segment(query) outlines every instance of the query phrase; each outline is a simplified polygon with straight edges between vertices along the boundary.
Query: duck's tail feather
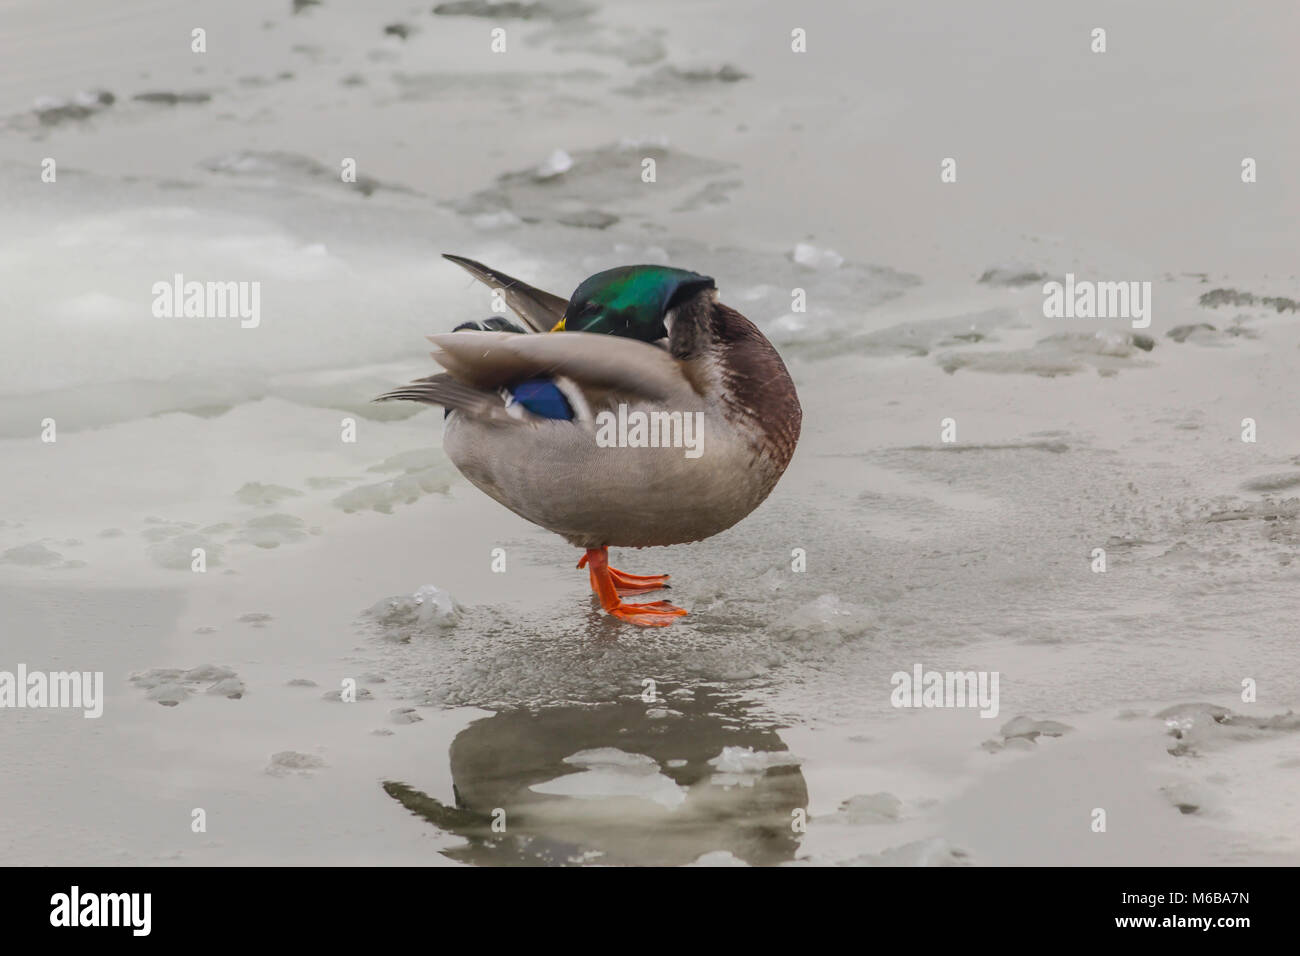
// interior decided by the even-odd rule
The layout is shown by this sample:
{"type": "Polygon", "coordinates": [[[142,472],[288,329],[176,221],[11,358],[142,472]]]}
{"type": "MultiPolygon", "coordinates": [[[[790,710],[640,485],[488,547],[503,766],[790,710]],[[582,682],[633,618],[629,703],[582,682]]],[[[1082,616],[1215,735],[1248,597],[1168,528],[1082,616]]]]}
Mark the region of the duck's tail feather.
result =
{"type": "Polygon", "coordinates": [[[513,277],[470,259],[450,254],[444,254],[444,258],[459,265],[481,282],[492,288],[501,290],[506,303],[527,325],[532,333],[550,332],[563,317],[568,305],[568,300],[529,285],[513,277]]]}
{"type": "Polygon", "coordinates": [[[378,396],[374,401],[404,400],[442,406],[447,409],[461,411],[477,417],[511,420],[500,394],[494,391],[478,389],[460,382],[447,373],[439,373],[412,382],[378,396]]]}

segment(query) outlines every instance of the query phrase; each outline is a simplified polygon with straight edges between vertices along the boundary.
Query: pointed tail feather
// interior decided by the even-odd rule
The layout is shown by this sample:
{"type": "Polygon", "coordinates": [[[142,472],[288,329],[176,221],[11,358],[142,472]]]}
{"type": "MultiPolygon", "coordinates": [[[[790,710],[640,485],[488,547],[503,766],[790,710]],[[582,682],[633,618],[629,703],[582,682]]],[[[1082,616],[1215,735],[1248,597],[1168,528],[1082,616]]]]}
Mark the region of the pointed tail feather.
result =
{"type": "Polygon", "coordinates": [[[459,382],[445,372],[417,380],[378,396],[374,401],[404,400],[442,406],[449,410],[463,411],[473,416],[504,420],[515,420],[508,413],[499,394],[494,391],[478,389],[459,382]]]}
{"type": "Polygon", "coordinates": [[[532,332],[541,333],[550,331],[563,317],[568,305],[566,299],[534,287],[476,261],[463,257],[444,253],[443,257],[460,266],[481,282],[490,287],[502,289],[506,304],[522,318],[532,332]]]}

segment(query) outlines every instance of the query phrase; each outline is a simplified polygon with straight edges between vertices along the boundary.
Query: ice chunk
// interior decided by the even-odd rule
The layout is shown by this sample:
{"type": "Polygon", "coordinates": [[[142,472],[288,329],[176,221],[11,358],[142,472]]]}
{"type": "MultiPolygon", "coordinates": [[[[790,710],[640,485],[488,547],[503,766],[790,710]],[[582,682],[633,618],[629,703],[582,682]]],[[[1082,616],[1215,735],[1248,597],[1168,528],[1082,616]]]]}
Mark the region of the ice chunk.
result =
{"type": "Polygon", "coordinates": [[[901,810],[901,802],[895,795],[885,792],[871,794],[857,795],[844,801],[839,808],[839,817],[846,822],[857,825],[896,822],[901,810]]]}
{"type": "Polygon", "coordinates": [[[1197,814],[1207,810],[1212,811],[1218,807],[1217,797],[1204,786],[1196,783],[1185,782],[1159,788],[1169,802],[1185,815],[1197,814]]]}
{"type": "Polygon", "coordinates": [[[415,612],[415,621],[422,626],[433,624],[442,627],[451,627],[459,623],[461,609],[450,593],[440,589],[433,585],[426,585],[419,588],[410,599],[415,612]]]}
{"type": "Polygon", "coordinates": [[[175,706],[189,697],[191,692],[186,686],[176,683],[165,683],[150,689],[146,695],[147,699],[155,701],[165,706],[175,706]]]}
{"type": "Polygon", "coordinates": [[[801,762],[790,752],[770,751],[754,751],[751,747],[725,746],[719,755],[708,761],[717,771],[710,780],[711,784],[727,787],[736,786],[751,787],[771,767],[797,766],[801,762]]]}
{"type": "Polygon", "coordinates": [[[564,149],[555,149],[548,158],[537,167],[534,174],[538,180],[548,180],[561,175],[573,167],[573,159],[564,149]]]}
{"type": "Polygon", "coordinates": [[[796,756],[786,751],[754,751],[752,747],[726,746],[719,755],[707,762],[721,772],[746,773],[762,772],[770,767],[785,766],[797,766],[800,762],[796,756]]]}
{"type": "Polygon", "coordinates": [[[460,622],[463,611],[451,594],[433,585],[424,585],[411,595],[391,597],[378,602],[362,613],[385,629],[390,637],[403,638],[411,630],[426,631],[433,627],[442,629],[454,627],[460,622]]]}
{"type": "Polygon", "coordinates": [[[46,96],[37,98],[33,105],[33,112],[41,125],[55,125],[64,121],[84,119],[112,105],[116,100],[114,94],[105,90],[96,89],[79,91],[71,98],[54,97],[46,96]]]}
{"type": "Polygon", "coordinates": [[[216,682],[207,689],[206,694],[226,697],[230,699],[241,699],[247,691],[243,682],[236,677],[229,677],[216,682]]]}
{"type": "Polygon", "coordinates": [[[1154,341],[1148,336],[1133,332],[1102,329],[1092,333],[1059,333],[1045,337],[1037,344],[1041,347],[1057,347],[1064,351],[1078,354],[1120,357],[1128,357],[1134,354],[1135,349],[1150,351],[1154,346],[1154,341]]]}
{"type": "Polygon", "coordinates": [[[843,601],[835,594],[823,594],[814,600],[799,607],[774,624],[773,633],[781,639],[801,641],[825,641],[838,642],[863,634],[869,623],[868,609],[843,601]]]}
{"type": "Polygon", "coordinates": [[[1207,338],[1213,338],[1217,330],[1215,326],[1209,323],[1194,323],[1179,325],[1171,329],[1165,334],[1179,344],[1190,339],[1194,341],[1207,338]]]}
{"type": "Polygon", "coordinates": [[[661,96],[668,94],[684,95],[697,88],[734,83],[750,78],[748,74],[732,64],[726,63],[716,66],[703,63],[682,66],[664,65],[642,76],[632,83],[617,89],[618,93],[632,97],[661,96]]]}
{"type": "Polygon", "coordinates": [[[127,680],[145,689],[156,687],[166,683],[176,682],[182,679],[184,671],[177,668],[152,668],[146,671],[132,673],[127,680]]]}
{"type": "Polygon", "coordinates": [[[808,243],[797,243],[791,255],[794,262],[800,265],[820,271],[830,271],[838,268],[845,262],[844,258],[831,249],[822,249],[808,243]]]}
{"type": "MultiPolygon", "coordinates": [[[[369,689],[363,688],[358,688],[354,693],[354,701],[370,700],[375,696],[369,689]]],[[[326,700],[343,702],[343,689],[329,691],[322,695],[322,698],[326,700]]]]}
{"type": "Polygon", "coordinates": [[[1223,747],[1234,742],[1250,741],[1278,732],[1294,732],[1300,729],[1300,716],[1291,711],[1266,717],[1255,717],[1237,714],[1224,707],[1206,703],[1186,703],[1167,708],[1155,716],[1164,721],[1167,731],[1178,742],[1168,750],[1172,755],[1181,756],[1223,747]]]}
{"type": "Polygon", "coordinates": [[[389,715],[391,722],[398,724],[406,724],[423,721],[423,717],[413,707],[401,707],[390,710],[389,715]]]}
{"type": "Polygon", "coordinates": [[[606,747],[582,751],[565,758],[564,762],[585,768],[581,773],[567,774],[549,781],[533,785],[530,789],[538,793],[575,797],[581,799],[596,799],[616,797],[635,797],[651,801],[671,811],[685,802],[687,790],[659,771],[659,763],[649,756],[606,747]]]}
{"type": "Polygon", "coordinates": [[[206,681],[218,681],[236,676],[236,672],[230,668],[213,664],[201,664],[184,672],[183,679],[187,681],[199,682],[206,681]]]}
{"type": "Polygon", "coordinates": [[[638,753],[631,753],[615,748],[605,747],[580,751],[565,758],[563,762],[587,768],[602,766],[614,766],[648,772],[657,771],[658,763],[654,758],[638,753]]]}
{"type": "Polygon", "coordinates": [[[206,693],[236,699],[241,698],[247,689],[231,668],[208,663],[187,669],[173,668],[155,668],[131,674],[128,681],[147,691],[146,698],[161,703],[166,706],[174,706],[187,699],[194,691],[194,684],[210,683],[206,693]]]}
{"type": "Polygon", "coordinates": [[[1014,288],[1043,283],[1048,279],[1048,273],[1029,264],[1019,263],[1008,263],[999,266],[995,266],[985,270],[978,281],[983,284],[1001,286],[1014,288]]]}
{"type": "Polygon", "coordinates": [[[1065,724],[1049,720],[1037,721],[1025,716],[1018,716],[1007,722],[999,731],[1008,742],[1013,738],[1026,738],[1032,740],[1040,735],[1058,737],[1074,729],[1065,724]]]}

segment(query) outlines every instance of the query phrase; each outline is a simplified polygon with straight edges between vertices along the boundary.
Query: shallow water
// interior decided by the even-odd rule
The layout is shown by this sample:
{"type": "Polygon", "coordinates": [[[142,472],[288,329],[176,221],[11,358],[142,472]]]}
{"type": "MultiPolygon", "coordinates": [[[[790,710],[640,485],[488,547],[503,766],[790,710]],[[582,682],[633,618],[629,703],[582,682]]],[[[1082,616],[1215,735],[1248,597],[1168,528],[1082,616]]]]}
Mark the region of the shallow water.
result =
{"type": "Polygon", "coordinates": [[[492,18],[401,5],[137,3],[4,6],[7,69],[0,87],[0,457],[0,666],[104,671],[105,715],[7,709],[0,724],[0,803],[12,862],[985,865],[1035,863],[1296,863],[1300,681],[1295,638],[1300,437],[1294,370],[1300,331],[1293,301],[1298,197],[1276,170],[1300,145],[1286,112],[1287,4],[1247,20],[1184,5],[1100,9],[1114,46],[1103,59],[1086,54],[1089,22],[1030,3],[954,4],[904,16],[887,4],[824,4],[802,16],[810,52],[790,54],[786,5],[665,4],[652,24],[637,3],[545,3],[507,20],[508,52],[488,51],[492,18]],[[736,528],[695,546],[617,553],[613,563],[637,573],[667,571],[687,618],[664,631],[632,631],[598,612],[570,547],[498,507],[462,480],[440,450],[440,411],[369,402],[380,391],[430,371],[423,336],[490,313],[490,294],[436,254],[468,254],[563,296],[593,271],[635,260],[703,271],[778,344],[798,384],[806,421],[796,460],[769,501],[736,528]],[[1153,324],[1043,318],[1041,282],[1070,273],[1153,282],[1153,324]],[[891,675],[925,669],[1000,673],[1000,712],[893,707],[891,675]],[[184,278],[261,282],[261,320],[155,317],[152,286],[184,278]],[[1017,715],[1066,724],[1061,736],[1018,734],[1017,715]],[[1235,174],[1243,150],[1260,155],[1261,181],[1247,188],[1235,174]],[[948,154],[960,161],[958,184],[940,187],[936,166],[948,154]],[[188,51],[193,25],[207,24],[208,53],[188,51]],[[342,158],[357,160],[357,184],[338,180],[342,158]],[[1106,834],[1089,828],[1096,807],[1110,810],[1106,834]],[[1244,417],[1258,422],[1257,442],[1239,440],[1244,417]]]}

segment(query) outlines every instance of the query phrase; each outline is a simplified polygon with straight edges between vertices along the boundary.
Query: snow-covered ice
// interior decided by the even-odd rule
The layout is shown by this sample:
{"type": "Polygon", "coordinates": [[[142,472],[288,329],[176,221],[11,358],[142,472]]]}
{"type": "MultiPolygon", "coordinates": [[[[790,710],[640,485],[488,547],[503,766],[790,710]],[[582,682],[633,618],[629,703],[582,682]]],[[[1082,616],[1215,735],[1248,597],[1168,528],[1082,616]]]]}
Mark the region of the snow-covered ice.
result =
{"type": "MultiPolygon", "coordinates": [[[[1025,865],[1300,863],[1293,784],[1300,760],[1300,651],[1294,639],[1300,544],[1296,195],[1276,168],[1249,186],[1237,179],[1237,153],[1300,156],[1288,72],[1295,55],[1278,0],[1251,17],[1207,19],[1210,4],[1124,9],[1130,44],[1160,35],[1139,70],[1087,71],[1034,44],[997,56],[1010,34],[981,4],[945,3],[887,23],[873,5],[838,1],[805,10],[816,55],[787,55],[788,10],[759,3],[740,20],[708,3],[663,23],[631,0],[410,4],[315,4],[307,17],[244,0],[212,7],[210,28],[240,35],[238,54],[167,52],[150,39],[192,29],[184,6],[123,2],[107,20],[80,1],[16,7],[0,97],[0,272],[6,276],[0,334],[0,665],[104,673],[103,718],[24,708],[0,720],[0,809],[15,864],[304,864],[1025,865]],[[702,271],[775,342],[798,385],[805,418],[798,454],[770,500],[737,528],[694,546],[615,553],[613,564],[637,573],[665,571],[689,617],[660,633],[632,633],[598,612],[575,552],[471,488],[441,451],[441,410],[370,400],[433,369],[424,336],[493,313],[492,293],[437,257],[463,253],[566,297],[589,273],[639,261],[702,271]],[[1042,284],[1065,275],[1152,282],[1153,323],[1044,317],[1042,284]],[[1000,721],[963,708],[894,708],[889,675],[916,666],[1000,674],[1000,721]],[[260,282],[262,322],[155,316],[150,288],[176,276],[260,282]],[[220,805],[229,831],[199,845],[174,807],[220,805]],[[481,41],[491,18],[507,17],[515,55],[485,67],[481,41]],[[981,56],[979,83],[953,82],[955,39],[981,56]],[[1188,44],[1210,27],[1223,41],[1214,58],[1187,57],[1188,44]],[[1103,837],[1086,825],[1096,807],[1124,807],[1103,837]],[[1106,137],[1077,136],[1110,103],[1106,137]],[[956,152],[957,182],[939,182],[939,162],[956,152]],[[57,181],[41,182],[37,161],[58,158],[57,181]],[[497,807],[512,821],[504,840],[490,829],[497,807]]],[[[1038,4],[1034,24],[1058,35],[1075,27],[1068,10],[1038,4]]]]}

